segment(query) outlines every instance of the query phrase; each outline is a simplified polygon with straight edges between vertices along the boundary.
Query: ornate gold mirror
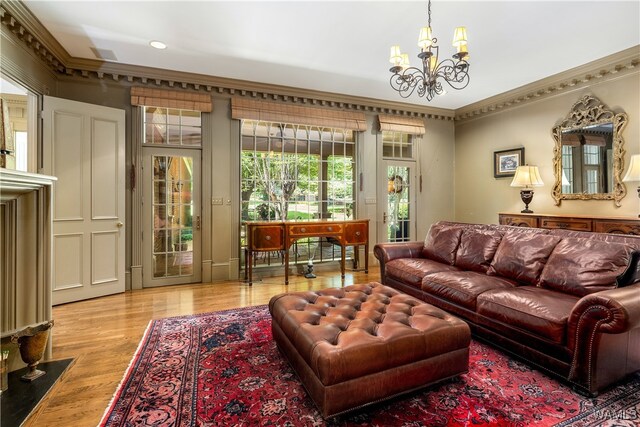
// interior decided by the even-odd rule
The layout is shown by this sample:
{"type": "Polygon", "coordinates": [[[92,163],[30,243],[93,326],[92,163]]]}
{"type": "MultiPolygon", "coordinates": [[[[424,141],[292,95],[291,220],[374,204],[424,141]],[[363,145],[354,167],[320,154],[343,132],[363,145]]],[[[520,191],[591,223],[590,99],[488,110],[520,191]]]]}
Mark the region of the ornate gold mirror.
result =
{"type": "Polygon", "coordinates": [[[617,114],[610,110],[596,98],[588,94],[575,103],[566,118],[551,130],[555,141],[553,161],[555,181],[552,193],[556,205],[560,205],[562,200],[613,200],[616,206],[620,206],[620,200],[626,195],[626,189],[621,179],[624,163],[624,141],[622,137],[622,131],[627,122],[627,115],[623,112],[617,114]]]}

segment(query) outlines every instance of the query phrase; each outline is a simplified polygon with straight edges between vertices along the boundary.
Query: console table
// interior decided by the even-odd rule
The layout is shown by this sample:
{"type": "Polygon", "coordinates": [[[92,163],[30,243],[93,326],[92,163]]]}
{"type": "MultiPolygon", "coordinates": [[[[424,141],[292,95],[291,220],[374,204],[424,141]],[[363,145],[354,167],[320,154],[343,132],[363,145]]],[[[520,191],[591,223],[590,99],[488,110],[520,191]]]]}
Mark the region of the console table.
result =
{"type": "Polygon", "coordinates": [[[609,233],[636,235],[640,235],[640,219],[636,218],[620,217],[605,217],[578,215],[527,214],[519,213],[499,213],[499,224],[526,227],[533,227],[551,229],[564,229],[578,231],[609,233]]]}
{"type": "Polygon", "coordinates": [[[368,273],[368,249],[369,219],[357,220],[281,221],[268,222],[256,221],[245,222],[247,237],[247,255],[245,261],[245,267],[248,272],[248,284],[252,285],[253,256],[254,252],[275,251],[284,251],[285,273],[285,285],[288,285],[289,277],[289,248],[297,239],[312,237],[321,237],[330,238],[332,242],[341,246],[341,278],[345,279],[345,246],[365,246],[365,273],[368,273]]]}

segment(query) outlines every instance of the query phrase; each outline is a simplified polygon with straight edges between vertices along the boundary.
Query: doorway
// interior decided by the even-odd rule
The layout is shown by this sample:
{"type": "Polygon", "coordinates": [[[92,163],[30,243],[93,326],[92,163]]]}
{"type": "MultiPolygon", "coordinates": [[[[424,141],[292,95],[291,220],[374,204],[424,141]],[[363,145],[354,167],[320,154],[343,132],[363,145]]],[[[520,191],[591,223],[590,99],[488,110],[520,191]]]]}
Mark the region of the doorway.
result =
{"type": "Polygon", "coordinates": [[[143,203],[143,287],[149,287],[201,282],[201,150],[195,149],[153,148],[143,147],[143,186],[144,190],[143,203]]]}

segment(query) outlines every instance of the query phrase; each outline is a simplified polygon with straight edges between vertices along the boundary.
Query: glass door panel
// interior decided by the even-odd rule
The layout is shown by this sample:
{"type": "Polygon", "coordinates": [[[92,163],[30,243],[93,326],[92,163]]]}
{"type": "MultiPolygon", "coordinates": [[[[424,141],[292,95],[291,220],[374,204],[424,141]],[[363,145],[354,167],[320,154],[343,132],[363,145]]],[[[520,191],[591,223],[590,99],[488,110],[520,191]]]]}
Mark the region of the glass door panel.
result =
{"type": "Polygon", "coordinates": [[[200,268],[193,269],[200,263],[199,243],[199,194],[195,192],[199,187],[198,175],[194,172],[200,168],[194,155],[174,155],[177,150],[165,149],[148,149],[149,154],[144,157],[151,166],[149,175],[144,180],[149,183],[153,193],[150,202],[150,208],[145,209],[147,218],[152,219],[147,221],[151,244],[145,256],[146,263],[143,267],[143,282],[147,286],[152,286],[168,284],[189,283],[200,280],[200,268]]]}
{"type": "Polygon", "coordinates": [[[388,214],[387,223],[387,236],[389,242],[401,242],[410,240],[410,226],[413,213],[411,210],[410,189],[412,184],[409,167],[397,166],[387,166],[387,210],[388,214]]]}
{"type": "Polygon", "coordinates": [[[380,240],[390,242],[402,242],[414,240],[415,228],[415,212],[414,163],[383,161],[385,173],[379,183],[381,199],[385,202],[382,206],[382,224],[380,240]]]}

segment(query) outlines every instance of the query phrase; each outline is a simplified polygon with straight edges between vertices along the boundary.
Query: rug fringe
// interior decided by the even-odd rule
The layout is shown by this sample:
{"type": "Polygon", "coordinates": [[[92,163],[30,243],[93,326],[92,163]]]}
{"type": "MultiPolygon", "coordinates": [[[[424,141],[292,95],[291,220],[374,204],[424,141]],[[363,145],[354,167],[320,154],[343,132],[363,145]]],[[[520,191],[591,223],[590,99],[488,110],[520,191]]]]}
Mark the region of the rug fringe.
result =
{"type": "Polygon", "coordinates": [[[117,399],[121,395],[123,385],[129,377],[133,370],[133,367],[139,358],[143,347],[147,341],[146,339],[151,332],[153,324],[158,320],[150,320],[140,341],[132,359],[131,359],[122,379],[119,383],[108,405],[103,414],[98,427],[105,427],[109,416],[112,411],[117,399]]]}

